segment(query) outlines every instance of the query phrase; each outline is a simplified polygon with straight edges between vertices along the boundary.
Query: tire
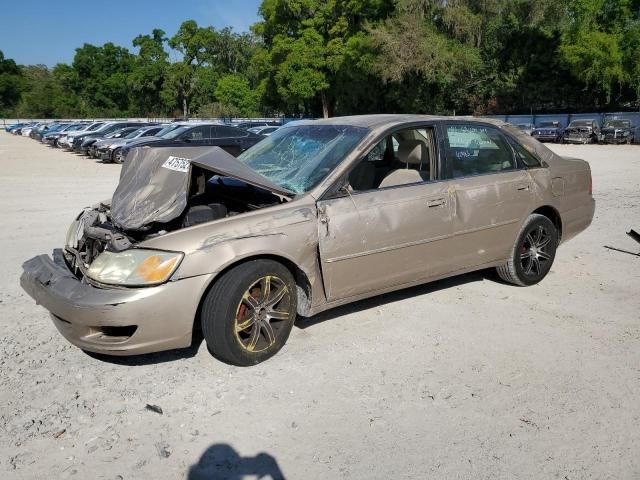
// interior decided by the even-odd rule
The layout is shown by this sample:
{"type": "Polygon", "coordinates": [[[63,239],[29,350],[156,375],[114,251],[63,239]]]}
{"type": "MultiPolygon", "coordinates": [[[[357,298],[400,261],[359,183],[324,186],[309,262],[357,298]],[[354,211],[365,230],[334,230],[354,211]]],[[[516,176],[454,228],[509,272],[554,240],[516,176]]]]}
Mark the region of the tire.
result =
{"type": "Polygon", "coordinates": [[[512,248],[508,262],[504,265],[497,267],[497,272],[502,280],[520,286],[529,286],[540,282],[548,273],[553,263],[558,245],[558,232],[554,224],[548,217],[537,214],[532,214],[526,220],[517,237],[515,244],[512,248]]]}
{"type": "Polygon", "coordinates": [[[296,318],[297,302],[296,285],[293,275],[283,264],[265,258],[246,262],[230,270],[217,280],[207,294],[203,303],[201,318],[202,331],[210,352],[217,358],[229,364],[240,366],[248,366],[260,363],[275,355],[286,343],[296,318]],[[267,290],[266,298],[262,296],[267,290]]]}
{"type": "Polygon", "coordinates": [[[116,149],[112,154],[111,158],[111,162],[119,164],[123,164],[124,162],[124,158],[121,157],[121,149],[116,149]]]}

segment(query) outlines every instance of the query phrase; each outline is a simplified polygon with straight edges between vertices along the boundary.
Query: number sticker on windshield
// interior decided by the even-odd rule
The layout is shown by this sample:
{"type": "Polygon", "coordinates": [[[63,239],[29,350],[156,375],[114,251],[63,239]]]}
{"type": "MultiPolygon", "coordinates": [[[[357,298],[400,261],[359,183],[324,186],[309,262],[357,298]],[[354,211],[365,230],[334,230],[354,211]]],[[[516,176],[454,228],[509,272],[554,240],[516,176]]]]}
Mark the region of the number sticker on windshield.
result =
{"type": "Polygon", "coordinates": [[[163,163],[162,167],[172,170],[182,172],[188,172],[190,164],[190,159],[178,157],[171,156],[163,163]]]}

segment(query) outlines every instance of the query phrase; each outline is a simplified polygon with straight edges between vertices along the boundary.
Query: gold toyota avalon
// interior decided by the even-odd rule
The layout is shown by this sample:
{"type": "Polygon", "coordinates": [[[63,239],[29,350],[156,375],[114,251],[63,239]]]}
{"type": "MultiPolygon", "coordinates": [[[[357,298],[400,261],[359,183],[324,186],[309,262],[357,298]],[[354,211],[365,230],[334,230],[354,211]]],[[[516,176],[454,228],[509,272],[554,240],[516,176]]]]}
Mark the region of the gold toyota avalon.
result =
{"type": "Polygon", "coordinates": [[[138,148],[129,153],[112,199],[83,210],[70,226],[64,248],[26,261],[20,283],[27,293],[50,312],[55,325],[66,339],[83,350],[114,355],[131,355],[190,346],[194,329],[201,328],[210,351],[219,359],[235,365],[254,365],[274,355],[285,344],[297,316],[312,316],[324,310],[375,295],[479,269],[494,267],[503,280],[525,287],[541,281],[551,269],[557,247],[589,226],[594,214],[590,166],[583,160],[560,157],[515,127],[493,120],[405,115],[371,115],[289,123],[236,158],[218,147],[138,148]]]}

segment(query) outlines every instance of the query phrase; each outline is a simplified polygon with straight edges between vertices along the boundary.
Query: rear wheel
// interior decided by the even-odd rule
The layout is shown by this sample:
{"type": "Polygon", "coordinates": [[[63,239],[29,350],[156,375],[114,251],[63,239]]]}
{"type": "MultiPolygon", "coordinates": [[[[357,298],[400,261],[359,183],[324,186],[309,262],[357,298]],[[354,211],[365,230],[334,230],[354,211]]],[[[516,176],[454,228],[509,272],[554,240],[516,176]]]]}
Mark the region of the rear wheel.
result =
{"type": "Polygon", "coordinates": [[[528,217],[519,234],[508,261],[505,265],[497,267],[497,271],[502,280],[521,286],[528,286],[540,282],[548,273],[553,263],[558,243],[558,232],[554,224],[548,217],[537,214],[533,214],[528,217]]]}
{"type": "Polygon", "coordinates": [[[255,365],[268,359],[277,353],[287,341],[296,317],[297,301],[295,281],[290,271],[280,263],[265,259],[259,259],[242,264],[225,273],[213,286],[207,295],[203,304],[201,318],[202,330],[208,346],[213,355],[223,361],[234,365],[245,366],[255,365]]]}

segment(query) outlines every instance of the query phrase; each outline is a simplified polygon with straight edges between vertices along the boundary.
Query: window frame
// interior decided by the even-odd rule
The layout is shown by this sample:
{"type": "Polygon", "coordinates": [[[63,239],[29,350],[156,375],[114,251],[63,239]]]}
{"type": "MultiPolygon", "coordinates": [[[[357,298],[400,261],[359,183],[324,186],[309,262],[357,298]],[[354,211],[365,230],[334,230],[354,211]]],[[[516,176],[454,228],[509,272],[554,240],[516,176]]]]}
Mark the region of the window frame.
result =
{"type": "Polygon", "coordinates": [[[438,137],[438,128],[439,122],[412,122],[401,125],[396,125],[385,130],[371,140],[367,148],[348,167],[324,192],[317,201],[327,200],[376,192],[383,192],[398,188],[413,187],[419,185],[430,184],[448,180],[441,177],[443,162],[440,152],[438,137]],[[396,185],[366,190],[343,192],[344,186],[348,184],[348,179],[349,175],[373,150],[382,141],[395,133],[405,130],[419,130],[422,129],[431,129],[432,133],[432,146],[434,153],[430,170],[432,179],[400,185],[396,185]]]}
{"type": "Polygon", "coordinates": [[[544,162],[533,152],[528,152],[539,162],[538,166],[529,167],[521,161],[513,145],[513,142],[520,144],[514,136],[497,126],[481,122],[465,120],[446,120],[439,123],[439,145],[442,152],[443,171],[447,180],[456,180],[491,175],[495,175],[534,168],[545,168],[544,162]],[[513,159],[514,164],[514,168],[493,172],[488,172],[459,176],[453,176],[452,164],[445,152],[449,149],[447,127],[453,125],[467,125],[491,129],[497,134],[503,137],[513,159]]]}

